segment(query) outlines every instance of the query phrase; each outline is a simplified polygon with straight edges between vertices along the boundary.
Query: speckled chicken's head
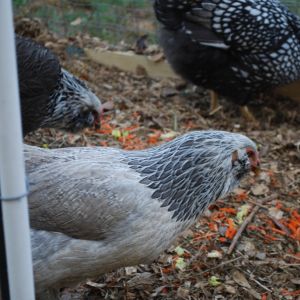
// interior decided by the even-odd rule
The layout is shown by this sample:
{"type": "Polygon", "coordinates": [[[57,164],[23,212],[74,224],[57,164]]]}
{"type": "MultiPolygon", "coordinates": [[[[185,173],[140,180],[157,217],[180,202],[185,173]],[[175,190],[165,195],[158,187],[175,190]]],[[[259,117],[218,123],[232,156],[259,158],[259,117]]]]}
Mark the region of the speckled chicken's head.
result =
{"type": "Polygon", "coordinates": [[[63,69],[61,71],[61,78],[59,84],[50,97],[51,99],[48,106],[48,117],[43,121],[42,127],[52,127],[62,129],[73,132],[79,131],[86,127],[94,127],[99,128],[100,126],[101,102],[97,96],[87,87],[85,83],[74,76],[67,71],[63,69]]]}
{"type": "Polygon", "coordinates": [[[189,133],[169,143],[144,151],[145,155],[131,153],[129,163],[130,167],[140,173],[142,179],[140,182],[146,185],[153,190],[152,198],[162,202],[161,206],[166,207],[173,213],[172,217],[179,221],[185,221],[197,218],[210,203],[221,197],[225,196],[235,188],[243,177],[252,169],[258,168],[259,164],[258,153],[255,143],[244,135],[220,131],[200,131],[189,133]]]}

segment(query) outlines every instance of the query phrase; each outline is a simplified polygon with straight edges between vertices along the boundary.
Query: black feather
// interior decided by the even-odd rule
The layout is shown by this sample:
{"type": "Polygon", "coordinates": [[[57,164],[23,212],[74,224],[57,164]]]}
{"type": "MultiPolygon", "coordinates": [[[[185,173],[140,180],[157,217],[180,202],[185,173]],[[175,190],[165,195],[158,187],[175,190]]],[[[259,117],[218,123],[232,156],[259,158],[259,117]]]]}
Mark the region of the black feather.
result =
{"type": "Polygon", "coordinates": [[[154,7],[156,16],[162,25],[160,32],[160,40],[168,60],[177,73],[193,83],[216,91],[234,101],[241,104],[245,104],[256,97],[259,93],[267,91],[277,86],[289,83],[300,78],[300,18],[294,15],[277,0],[262,0],[258,1],[244,0],[155,0],[154,7]]]}
{"type": "Polygon", "coordinates": [[[50,95],[59,83],[61,72],[60,64],[58,58],[48,49],[29,39],[17,35],[15,39],[16,43],[19,86],[21,105],[23,133],[25,135],[31,131],[38,129],[41,123],[48,112],[47,107],[50,95]]]}
{"type": "Polygon", "coordinates": [[[24,135],[41,127],[49,127],[62,129],[74,132],[79,130],[99,124],[97,118],[101,111],[101,103],[97,96],[92,93],[86,84],[65,70],[61,67],[58,59],[50,50],[39,44],[27,38],[16,35],[16,42],[18,73],[22,116],[23,134],[24,135]]]}

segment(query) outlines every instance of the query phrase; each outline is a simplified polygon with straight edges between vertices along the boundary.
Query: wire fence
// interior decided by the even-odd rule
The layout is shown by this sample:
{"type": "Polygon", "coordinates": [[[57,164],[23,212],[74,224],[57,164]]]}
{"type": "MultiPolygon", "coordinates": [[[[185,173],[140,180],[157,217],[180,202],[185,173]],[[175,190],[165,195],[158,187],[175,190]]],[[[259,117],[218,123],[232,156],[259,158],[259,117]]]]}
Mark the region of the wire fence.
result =
{"type": "Polygon", "coordinates": [[[50,30],[64,36],[71,36],[80,33],[88,33],[92,36],[96,36],[111,42],[118,42],[123,40],[127,42],[131,42],[144,34],[148,34],[150,40],[155,40],[156,23],[153,13],[151,0],[80,0],[14,0],[15,8],[15,15],[27,17],[36,17],[42,20],[50,30]]]}
{"type": "MultiPolygon", "coordinates": [[[[15,14],[19,16],[30,17],[36,17],[42,20],[50,30],[62,36],[71,36],[80,33],[85,33],[102,38],[112,43],[117,43],[121,41],[130,42],[134,42],[140,35],[148,34],[148,40],[155,42],[157,24],[153,12],[152,6],[153,0],[14,0],[15,14]]],[[[283,0],[282,2],[288,6],[292,11],[300,15],[300,0],[283,0]]]]}
{"type": "Polygon", "coordinates": [[[296,14],[300,15],[300,1],[298,0],[283,0],[282,2],[293,12],[296,14]]]}

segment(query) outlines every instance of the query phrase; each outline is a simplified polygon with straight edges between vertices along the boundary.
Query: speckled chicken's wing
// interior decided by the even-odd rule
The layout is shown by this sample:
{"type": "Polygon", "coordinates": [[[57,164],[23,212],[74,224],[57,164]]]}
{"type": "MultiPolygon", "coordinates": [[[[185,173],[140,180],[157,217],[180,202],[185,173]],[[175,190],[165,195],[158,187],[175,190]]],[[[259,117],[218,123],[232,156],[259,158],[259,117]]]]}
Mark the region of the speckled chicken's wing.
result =
{"type": "Polygon", "coordinates": [[[251,0],[240,0],[236,1],[230,0],[203,0],[199,1],[191,1],[191,7],[186,11],[184,25],[186,33],[194,40],[204,45],[208,45],[213,47],[230,48],[242,51],[256,51],[261,52],[273,50],[279,46],[293,34],[293,26],[291,26],[291,15],[283,5],[278,0],[262,0],[258,2],[251,0]]]}

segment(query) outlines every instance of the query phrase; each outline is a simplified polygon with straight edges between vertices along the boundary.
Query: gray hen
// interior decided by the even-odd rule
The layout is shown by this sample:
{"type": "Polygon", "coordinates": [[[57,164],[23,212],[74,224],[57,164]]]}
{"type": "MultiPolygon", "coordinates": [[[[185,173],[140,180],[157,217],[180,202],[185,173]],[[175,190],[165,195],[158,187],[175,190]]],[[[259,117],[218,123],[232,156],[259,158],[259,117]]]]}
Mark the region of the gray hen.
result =
{"type": "Polygon", "coordinates": [[[84,82],[74,76],[61,67],[58,57],[53,54],[50,50],[28,38],[26,38],[16,35],[16,44],[19,84],[22,114],[23,136],[41,127],[57,128],[75,132],[94,125],[98,126],[99,118],[101,111],[101,103],[97,96],[86,86],[84,82]]]}
{"type": "Polygon", "coordinates": [[[170,246],[176,237],[196,220],[210,203],[228,194],[251,169],[257,167],[259,163],[257,150],[253,141],[243,135],[219,131],[198,131],[189,133],[170,142],[144,151],[127,151],[109,148],[70,148],[50,150],[29,146],[25,147],[26,166],[31,190],[29,198],[32,232],[32,243],[36,288],[41,299],[46,299],[44,292],[77,283],[86,279],[121,267],[151,262],[163,251],[170,246]]]}

